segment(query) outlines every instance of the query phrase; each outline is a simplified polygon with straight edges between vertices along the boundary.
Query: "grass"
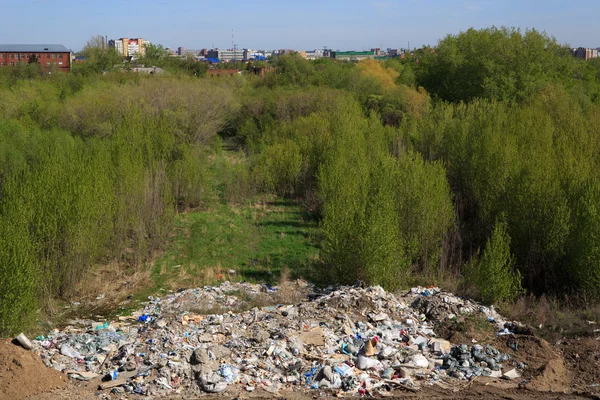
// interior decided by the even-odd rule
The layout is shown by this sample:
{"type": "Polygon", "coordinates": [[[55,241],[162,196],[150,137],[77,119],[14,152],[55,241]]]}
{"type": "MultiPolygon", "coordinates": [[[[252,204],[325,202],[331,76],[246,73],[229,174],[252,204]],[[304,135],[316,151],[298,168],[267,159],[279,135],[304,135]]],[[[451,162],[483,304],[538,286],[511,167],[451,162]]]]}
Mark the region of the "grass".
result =
{"type": "MultiPolygon", "coordinates": [[[[82,305],[76,308],[63,308],[69,304],[62,301],[56,304],[55,322],[58,326],[63,325],[71,318],[89,318],[96,319],[100,316],[110,319],[118,315],[127,314],[138,307],[137,302],[146,300],[149,295],[162,296],[166,291],[218,284],[224,280],[263,283],[282,284],[282,296],[293,303],[300,295],[289,280],[303,277],[310,278],[313,262],[318,258],[318,229],[316,221],[294,202],[277,200],[273,201],[261,201],[242,206],[234,206],[222,204],[211,210],[185,213],[178,216],[165,252],[154,257],[155,261],[144,268],[125,270],[123,265],[113,264],[100,266],[85,276],[74,296],[82,305]],[[95,300],[101,293],[107,297],[102,301],[95,300]]],[[[251,298],[248,306],[254,306],[271,301],[283,301],[284,299],[251,298]]],[[[241,298],[249,297],[241,292],[241,298]]]]}
{"type": "Polygon", "coordinates": [[[176,221],[176,232],[167,253],[156,262],[150,277],[154,288],[172,289],[217,283],[222,280],[276,283],[283,270],[289,270],[292,279],[308,275],[311,262],[317,257],[318,249],[316,244],[317,224],[296,203],[283,201],[271,201],[236,207],[228,205],[221,205],[210,211],[193,212],[182,215],[176,221]]]}

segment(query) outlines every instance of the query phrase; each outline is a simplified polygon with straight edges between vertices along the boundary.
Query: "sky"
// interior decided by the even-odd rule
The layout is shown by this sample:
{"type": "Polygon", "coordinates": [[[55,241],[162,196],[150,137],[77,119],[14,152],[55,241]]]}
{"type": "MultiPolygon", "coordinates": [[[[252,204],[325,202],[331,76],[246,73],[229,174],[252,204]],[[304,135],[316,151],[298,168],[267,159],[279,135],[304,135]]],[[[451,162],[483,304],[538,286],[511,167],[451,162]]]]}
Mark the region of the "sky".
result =
{"type": "Polygon", "coordinates": [[[294,0],[11,0],[0,0],[0,44],[62,44],[74,51],[80,50],[91,36],[100,34],[110,39],[124,37],[136,38],[141,37],[164,47],[194,49],[218,47],[232,48],[232,29],[237,48],[310,50],[326,47],[336,50],[360,50],[374,48],[412,48],[435,44],[448,34],[456,34],[472,27],[478,29],[493,26],[515,27],[523,29],[534,28],[555,37],[559,43],[579,47],[600,47],[600,0],[294,0]]]}

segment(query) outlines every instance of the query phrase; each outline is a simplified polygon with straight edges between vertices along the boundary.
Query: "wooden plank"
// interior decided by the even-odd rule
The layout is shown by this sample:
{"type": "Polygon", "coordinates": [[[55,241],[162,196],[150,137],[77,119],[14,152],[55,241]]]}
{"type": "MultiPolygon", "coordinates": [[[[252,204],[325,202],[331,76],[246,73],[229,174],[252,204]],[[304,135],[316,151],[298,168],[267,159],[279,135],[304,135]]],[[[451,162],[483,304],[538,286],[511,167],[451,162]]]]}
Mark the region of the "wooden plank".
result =
{"type": "Polygon", "coordinates": [[[109,389],[115,387],[122,386],[128,383],[129,380],[137,376],[138,375],[138,371],[136,370],[134,371],[130,371],[124,372],[119,375],[118,379],[106,382],[103,383],[99,385],[99,389],[102,390],[109,389]]]}

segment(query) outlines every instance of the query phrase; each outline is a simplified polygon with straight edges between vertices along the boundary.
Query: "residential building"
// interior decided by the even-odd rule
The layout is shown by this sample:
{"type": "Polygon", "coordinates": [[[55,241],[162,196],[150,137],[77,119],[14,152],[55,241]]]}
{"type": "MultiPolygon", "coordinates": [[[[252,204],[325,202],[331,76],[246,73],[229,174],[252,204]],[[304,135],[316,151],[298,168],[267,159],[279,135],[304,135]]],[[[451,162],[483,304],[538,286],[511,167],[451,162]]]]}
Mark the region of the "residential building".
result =
{"type": "Polygon", "coordinates": [[[62,45],[52,44],[28,44],[24,45],[14,44],[9,44],[5,45],[0,45],[0,66],[16,66],[20,64],[28,64],[33,55],[45,71],[55,66],[60,71],[68,72],[71,67],[71,51],[62,45]]]}
{"type": "Polygon", "coordinates": [[[110,48],[114,48],[120,55],[124,55],[124,44],[122,39],[117,39],[119,40],[109,40],[108,44],[110,48]]]}
{"type": "Polygon", "coordinates": [[[135,38],[137,39],[129,39],[128,50],[128,55],[132,57],[140,56],[144,56],[145,55],[145,51],[144,44],[145,43],[144,39],[140,38],[135,38]]]}
{"type": "Polygon", "coordinates": [[[150,43],[142,38],[136,38],[132,39],[128,38],[120,38],[118,39],[109,41],[109,47],[115,48],[119,54],[120,54],[124,57],[132,57],[143,56],[145,53],[145,49],[144,44],[150,43]]]}
{"type": "Polygon", "coordinates": [[[593,49],[580,47],[578,48],[573,48],[572,47],[571,52],[575,57],[580,58],[585,60],[589,60],[593,58],[597,58],[598,56],[598,49],[593,49]]]}

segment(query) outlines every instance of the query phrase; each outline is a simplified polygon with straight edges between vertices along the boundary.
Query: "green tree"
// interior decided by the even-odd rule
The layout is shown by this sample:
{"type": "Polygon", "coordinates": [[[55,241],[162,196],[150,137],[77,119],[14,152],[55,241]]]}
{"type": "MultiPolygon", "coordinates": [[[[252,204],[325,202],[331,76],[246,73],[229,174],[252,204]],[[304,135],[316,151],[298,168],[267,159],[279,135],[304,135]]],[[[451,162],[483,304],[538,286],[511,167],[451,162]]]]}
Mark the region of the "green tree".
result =
{"type": "Polygon", "coordinates": [[[103,39],[102,35],[98,35],[91,37],[83,48],[81,52],[85,59],[84,66],[79,70],[85,72],[93,72],[100,73],[112,70],[115,65],[122,62],[122,58],[114,48],[109,48],[103,39]]]}
{"type": "Polygon", "coordinates": [[[521,285],[521,274],[517,271],[513,271],[514,263],[514,259],[510,251],[510,238],[507,232],[507,227],[506,223],[502,221],[498,221],[495,226],[492,234],[485,247],[482,257],[478,262],[471,263],[466,272],[468,280],[477,287],[482,299],[485,303],[490,304],[505,301],[512,301],[523,291],[521,285]]]}
{"type": "Polygon", "coordinates": [[[585,89],[588,93],[597,92],[597,85],[590,73],[590,66],[572,57],[567,47],[559,45],[554,38],[533,29],[522,32],[517,29],[499,28],[492,28],[477,30],[472,28],[457,35],[449,35],[440,41],[434,50],[423,52],[417,71],[418,84],[426,88],[428,92],[448,101],[469,101],[475,98],[506,99],[523,100],[542,89],[550,82],[559,83],[568,88],[575,86],[585,89]]]}
{"type": "Polygon", "coordinates": [[[145,51],[144,56],[140,58],[139,62],[147,66],[161,66],[163,61],[170,56],[168,52],[161,44],[157,45],[150,43],[144,43],[144,49],[145,51]]]}

